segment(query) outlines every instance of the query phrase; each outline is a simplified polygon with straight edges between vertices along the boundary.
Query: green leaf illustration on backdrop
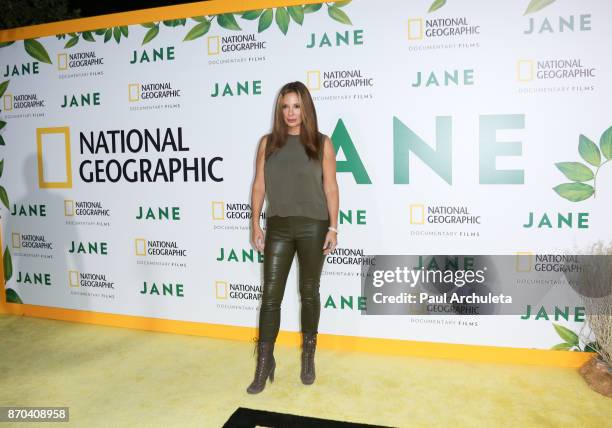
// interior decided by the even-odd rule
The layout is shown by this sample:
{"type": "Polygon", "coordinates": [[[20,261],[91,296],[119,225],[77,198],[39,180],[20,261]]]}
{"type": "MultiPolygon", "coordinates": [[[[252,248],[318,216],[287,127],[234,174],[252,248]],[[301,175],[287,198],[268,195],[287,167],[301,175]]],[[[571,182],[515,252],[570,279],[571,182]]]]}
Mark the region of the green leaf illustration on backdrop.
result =
{"type": "MultiPolygon", "coordinates": [[[[11,279],[13,272],[13,268],[12,259],[8,245],[2,255],[3,263],[5,284],[11,279]]],[[[7,303],[23,303],[16,291],[10,288],[5,289],[7,303]]],[[[9,210],[10,203],[8,194],[4,186],[0,185],[0,199],[5,207],[9,210]]],[[[0,83],[0,98],[2,98],[9,86],[10,80],[5,81],[0,83]]],[[[0,179],[2,179],[4,168],[4,159],[0,159],[0,179]]],[[[0,130],[4,129],[8,123],[4,121],[0,121],[0,130]]],[[[5,145],[4,140],[0,134],[0,145],[5,145]]]]}
{"type": "Polygon", "coordinates": [[[283,7],[276,9],[275,18],[277,25],[281,31],[282,33],[286,35],[288,31],[290,21],[290,17],[288,11],[283,7]]]}
{"type": "Polygon", "coordinates": [[[38,40],[34,39],[25,39],[24,42],[24,46],[27,53],[32,57],[43,63],[52,64],[52,62],[46,50],[42,44],[38,40]]]}
{"type": "Polygon", "coordinates": [[[90,42],[96,42],[96,36],[97,36],[103,39],[104,43],[107,43],[110,39],[114,37],[116,43],[120,43],[121,38],[128,38],[129,32],[128,26],[118,26],[116,27],[105,28],[94,30],[90,30],[77,33],[60,34],[56,35],[57,40],[62,40],[69,36],[68,40],[64,46],[64,49],[69,49],[78,44],[81,39],[90,42]]]}
{"type": "Polygon", "coordinates": [[[551,347],[552,350],[579,351],[586,352],[594,352],[598,349],[598,345],[596,342],[592,342],[585,344],[584,348],[580,348],[579,337],[576,333],[569,329],[565,327],[558,324],[553,323],[553,326],[556,332],[563,341],[565,341],[551,347]]]}
{"type": "Polygon", "coordinates": [[[428,13],[434,12],[442,7],[446,4],[446,0],[435,0],[431,5],[428,11],[428,13]]]}
{"type": "Polygon", "coordinates": [[[597,176],[601,168],[612,159],[612,125],[601,135],[599,142],[599,146],[586,136],[581,134],[579,138],[578,151],[580,156],[585,162],[559,162],[554,165],[572,182],[557,185],[552,189],[560,196],[572,202],[579,202],[590,198],[591,196],[596,197],[597,176]],[[592,180],[592,184],[586,183],[592,180]]]}
{"type": "Polygon", "coordinates": [[[527,8],[524,13],[524,15],[525,15],[536,12],[548,6],[556,1],[557,0],[531,0],[527,7],[527,8]]]}

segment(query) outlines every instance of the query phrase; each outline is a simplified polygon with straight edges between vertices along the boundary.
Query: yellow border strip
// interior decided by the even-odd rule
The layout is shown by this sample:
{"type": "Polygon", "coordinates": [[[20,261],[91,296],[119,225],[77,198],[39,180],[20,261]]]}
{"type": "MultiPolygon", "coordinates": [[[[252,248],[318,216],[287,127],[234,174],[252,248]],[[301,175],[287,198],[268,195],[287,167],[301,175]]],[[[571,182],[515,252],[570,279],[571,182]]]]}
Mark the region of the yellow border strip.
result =
{"type": "Polygon", "coordinates": [[[195,16],[210,15],[231,12],[238,12],[272,7],[289,6],[318,3],[323,3],[319,0],[212,0],[185,4],[168,6],[96,16],[23,27],[0,31],[0,42],[4,42],[42,37],[65,33],[86,31],[123,25],[131,25],[163,20],[187,18],[195,16]]]}
{"type": "MultiPolygon", "coordinates": [[[[321,334],[318,341],[321,348],[434,358],[462,359],[471,361],[513,363],[570,367],[578,367],[593,356],[589,353],[585,353],[515,348],[435,343],[321,334]]],[[[203,2],[163,7],[71,20],[0,31],[0,42],[43,37],[62,33],[77,32],[112,26],[138,24],[146,22],[190,17],[273,7],[317,3],[322,3],[317,0],[214,0],[203,2]]],[[[22,304],[6,303],[3,263],[0,262],[0,281],[2,288],[0,295],[0,313],[20,315],[110,326],[172,333],[198,335],[224,339],[251,340],[256,336],[256,329],[252,328],[133,316],[22,304]]],[[[280,332],[278,342],[283,344],[298,345],[300,340],[299,332],[280,332]]],[[[2,248],[2,238],[0,229],[0,248],[2,248]]]]}
{"type": "MultiPolygon", "coordinates": [[[[320,334],[318,340],[320,348],[348,351],[370,352],[379,354],[413,356],[427,358],[438,358],[474,361],[569,367],[579,367],[592,357],[592,353],[543,350],[489,346],[480,346],[359,337],[324,334],[320,334]]],[[[255,328],[223,325],[124,315],[22,304],[2,303],[0,307],[0,313],[20,315],[117,327],[202,336],[225,339],[252,341],[256,336],[257,332],[255,328]]],[[[298,346],[300,342],[300,333],[281,331],[277,343],[298,346]]]]}

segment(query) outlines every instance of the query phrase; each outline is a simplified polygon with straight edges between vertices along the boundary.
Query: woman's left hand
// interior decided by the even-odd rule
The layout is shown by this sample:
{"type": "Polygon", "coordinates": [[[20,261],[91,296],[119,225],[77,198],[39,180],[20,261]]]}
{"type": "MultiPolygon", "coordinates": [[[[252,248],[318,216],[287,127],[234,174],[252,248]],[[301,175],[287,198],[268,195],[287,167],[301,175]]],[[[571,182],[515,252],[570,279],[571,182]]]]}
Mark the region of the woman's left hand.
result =
{"type": "Polygon", "coordinates": [[[330,230],[330,231],[327,232],[323,248],[323,255],[327,255],[335,250],[337,243],[337,236],[336,232],[330,230]]]}

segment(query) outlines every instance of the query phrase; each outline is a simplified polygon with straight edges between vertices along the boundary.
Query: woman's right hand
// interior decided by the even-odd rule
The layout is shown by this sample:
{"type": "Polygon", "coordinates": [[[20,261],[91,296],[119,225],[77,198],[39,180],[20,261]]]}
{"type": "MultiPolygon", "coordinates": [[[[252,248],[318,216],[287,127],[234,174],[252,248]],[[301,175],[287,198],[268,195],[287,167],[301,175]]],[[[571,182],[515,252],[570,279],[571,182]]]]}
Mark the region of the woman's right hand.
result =
{"type": "Polygon", "coordinates": [[[261,252],[264,250],[265,241],[264,237],[264,233],[259,225],[254,225],[256,226],[252,226],[252,242],[256,249],[261,252]]]}

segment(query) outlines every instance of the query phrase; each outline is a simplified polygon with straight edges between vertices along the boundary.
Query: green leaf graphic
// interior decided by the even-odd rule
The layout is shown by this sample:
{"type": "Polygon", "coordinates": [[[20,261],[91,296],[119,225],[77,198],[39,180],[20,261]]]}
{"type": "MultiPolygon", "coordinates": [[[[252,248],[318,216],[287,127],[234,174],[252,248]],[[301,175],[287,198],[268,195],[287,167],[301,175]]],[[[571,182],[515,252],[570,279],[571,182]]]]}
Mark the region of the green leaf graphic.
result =
{"type": "Polygon", "coordinates": [[[3,159],[1,160],[0,161],[0,177],[1,177],[3,173],[4,163],[4,159],[3,159]]]}
{"type": "Polygon", "coordinates": [[[343,7],[351,3],[351,0],[342,0],[344,1],[340,1],[334,2],[334,4],[333,5],[337,7],[343,7]]]}
{"type": "Polygon", "coordinates": [[[287,8],[287,9],[291,17],[297,24],[302,25],[302,24],[304,20],[304,14],[303,7],[301,6],[291,6],[287,8]]]}
{"type": "Polygon", "coordinates": [[[9,303],[16,303],[21,304],[23,303],[16,291],[10,288],[9,288],[7,289],[6,290],[6,301],[9,303]]]}
{"type": "Polygon", "coordinates": [[[271,9],[266,9],[260,17],[259,19],[258,28],[258,32],[260,33],[267,29],[271,25],[273,18],[273,10],[271,9]]]}
{"type": "Polygon", "coordinates": [[[9,84],[10,79],[1,83],[0,84],[0,97],[3,96],[9,84]]]}
{"type": "Polygon", "coordinates": [[[256,10],[248,11],[242,14],[241,17],[244,19],[251,20],[255,20],[259,18],[263,11],[261,8],[260,10],[256,10]]]}
{"type": "Polygon", "coordinates": [[[94,31],[94,34],[99,35],[97,36],[104,35],[106,33],[106,29],[99,29],[94,31]]]}
{"type": "Polygon", "coordinates": [[[601,156],[598,147],[590,139],[585,136],[581,134],[579,138],[579,152],[582,158],[589,163],[594,166],[598,167],[601,163],[601,156]]]}
{"type": "Polygon", "coordinates": [[[0,134],[0,146],[4,146],[5,144],[5,142],[2,136],[0,134]]]}
{"type": "Polygon", "coordinates": [[[524,14],[525,15],[536,12],[553,3],[556,0],[531,0],[524,14]]]}
{"type": "Polygon", "coordinates": [[[32,57],[44,63],[52,64],[51,60],[45,48],[41,43],[34,39],[28,39],[24,40],[24,44],[26,52],[32,57]]]}
{"type": "Polygon", "coordinates": [[[211,26],[211,23],[207,20],[199,23],[192,28],[187,34],[183,40],[188,41],[193,40],[202,36],[206,34],[209,30],[211,26]]]}
{"type": "Polygon", "coordinates": [[[572,344],[563,342],[556,345],[551,348],[553,350],[567,350],[572,348],[573,346],[572,344]]]}
{"type": "Polygon", "coordinates": [[[12,276],[13,270],[12,260],[10,252],[8,245],[7,244],[3,257],[3,262],[4,272],[5,282],[8,282],[12,276]]]}
{"type": "Polygon", "coordinates": [[[321,9],[322,5],[322,3],[317,3],[319,4],[309,4],[304,6],[304,13],[312,13],[316,12],[321,9]]]}
{"type": "Polygon", "coordinates": [[[439,9],[446,4],[446,0],[435,0],[431,5],[428,11],[428,13],[430,13],[439,9]]]}
{"type": "Polygon", "coordinates": [[[152,28],[157,26],[154,22],[150,22],[148,23],[142,23],[141,26],[145,28],[152,28]]]}
{"type": "Polygon", "coordinates": [[[601,135],[600,140],[600,147],[602,153],[606,159],[612,159],[612,125],[601,135]]]}
{"type": "Polygon", "coordinates": [[[14,43],[14,41],[9,41],[11,42],[0,42],[0,48],[8,46],[14,43]]]}
{"type": "Polygon", "coordinates": [[[204,16],[198,16],[190,18],[197,22],[203,22],[209,20],[204,16]]]}
{"type": "Polygon", "coordinates": [[[582,182],[590,180],[594,178],[594,174],[590,168],[583,164],[579,162],[561,162],[555,164],[560,171],[569,179],[576,182],[582,182]]]}
{"type": "Polygon", "coordinates": [[[5,121],[1,121],[0,119],[0,130],[3,129],[6,124],[6,122],[5,121]]]}
{"type": "Polygon", "coordinates": [[[104,43],[107,43],[111,38],[113,33],[112,29],[108,29],[105,34],[104,41],[104,43]]]}
{"type": "Polygon", "coordinates": [[[575,202],[579,202],[588,198],[593,195],[594,191],[593,187],[587,184],[581,183],[565,183],[557,186],[553,188],[560,196],[570,201],[575,202]]]}
{"type": "Polygon", "coordinates": [[[599,352],[599,344],[596,342],[591,342],[587,344],[584,349],[584,352],[599,352]]]}
{"type": "Polygon", "coordinates": [[[286,35],[288,31],[290,16],[289,18],[289,14],[286,9],[287,8],[281,7],[277,8],[276,9],[275,20],[281,32],[286,35]]]}
{"type": "Polygon", "coordinates": [[[552,323],[558,335],[569,344],[573,346],[578,346],[579,340],[577,334],[565,327],[558,324],[552,323]]]}
{"type": "Polygon", "coordinates": [[[353,25],[346,13],[337,7],[331,5],[328,9],[328,13],[331,18],[341,23],[349,25],[353,25]]]}
{"type": "Polygon", "coordinates": [[[3,186],[0,186],[0,199],[7,209],[10,209],[9,206],[10,205],[9,200],[8,194],[3,186]]]}
{"type": "Polygon", "coordinates": [[[159,32],[159,26],[154,26],[148,30],[143,39],[142,45],[146,44],[157,36],[159,32]]]}
{"type": "Polygon", "coordinates": [[[121,25],[120,30],[123,36],[127,38],[129,33],[128,31],[128,27],[126,26],[122,26],[121,25]]]}
{"type": "Polygon", "coordinates": [[[233,14],[229,13],[228,14],[224,14],[218,15],[217,20],[220,26],[226,29],[240,31],[241,29],[239,25],[237,23],[233,14]]]}
{"type": "Polygon", "coordinates": [[[70,38],[63,48],[67,49],[70,48],[77,44],[79,40],[79,37],[78,36],[70,38]]]}
{"type": "Polygon", "coordinates": [[[116,43],[119,43],[120,41],[121,35],[121,31],[119,27],[114,27],[113,30],[113,34],[114,38],[116,41],[116,43]]]}
{"type": "Polygon", "coordinates": [[[85,31],[87,32],[82,32],[81,34],[84,40],[91,42],[95,42],[95,40],[91,32],[89,31],[85,31]]]}

